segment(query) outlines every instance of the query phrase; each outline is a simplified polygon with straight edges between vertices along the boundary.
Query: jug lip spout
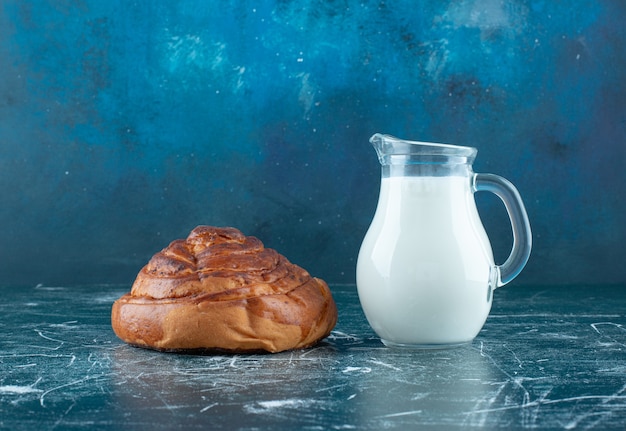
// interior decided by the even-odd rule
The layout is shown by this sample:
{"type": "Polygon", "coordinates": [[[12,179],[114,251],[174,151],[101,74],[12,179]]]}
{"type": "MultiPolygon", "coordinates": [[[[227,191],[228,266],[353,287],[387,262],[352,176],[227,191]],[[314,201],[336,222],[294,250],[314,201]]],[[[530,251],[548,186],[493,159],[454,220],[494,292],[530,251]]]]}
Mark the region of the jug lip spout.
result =
{"type": "Polygon", "coordinates": [[[370,142],[374,147],[381,163],[386,164],[393,163],[395,159],[399,162],[420,163],[421,160],[426,163],[464,163],[469,164],[473,163],[478,151],[475,147],[461,146],[443,143],[437,143],[407,140],[386,134],[376,133],[370,138],[370,142]]]}

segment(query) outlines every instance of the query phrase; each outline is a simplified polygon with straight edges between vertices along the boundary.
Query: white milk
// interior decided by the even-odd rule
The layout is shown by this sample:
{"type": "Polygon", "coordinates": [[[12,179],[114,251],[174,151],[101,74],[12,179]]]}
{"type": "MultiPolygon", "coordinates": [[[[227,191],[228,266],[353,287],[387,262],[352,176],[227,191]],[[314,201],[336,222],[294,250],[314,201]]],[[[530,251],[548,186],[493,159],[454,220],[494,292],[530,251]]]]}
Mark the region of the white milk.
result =
{"type": "Polygon", "coordinates": [[[362,307],[371,326],[386,344],[430,345],[463,343],[472,340],[483,326],[491,307],[490,277],[495,268],[490,244],[479,218],[468,177],[460,176],[446,177],[394,177],[382,179],[378,206],[374,218],[361,247],[357,265],[357,286],[362,307]]]}

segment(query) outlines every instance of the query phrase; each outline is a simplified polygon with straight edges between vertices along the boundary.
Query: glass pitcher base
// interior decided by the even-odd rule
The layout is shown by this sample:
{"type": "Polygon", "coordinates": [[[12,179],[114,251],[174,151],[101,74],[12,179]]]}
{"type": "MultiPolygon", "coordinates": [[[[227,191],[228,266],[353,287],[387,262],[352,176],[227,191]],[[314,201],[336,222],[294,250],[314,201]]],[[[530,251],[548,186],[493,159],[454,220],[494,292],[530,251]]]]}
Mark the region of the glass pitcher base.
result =
{"type": "Polygon", "coordinates": [[[455,343],[417,343],[413,344],[405,343],[397,343],[392,341],[386,340],[381,338],[382,343],[387,347],[394,348],[410,350],[427,350],[448,349],[457,348],[468,345],[471,341],[467,341],[455,343]]]}

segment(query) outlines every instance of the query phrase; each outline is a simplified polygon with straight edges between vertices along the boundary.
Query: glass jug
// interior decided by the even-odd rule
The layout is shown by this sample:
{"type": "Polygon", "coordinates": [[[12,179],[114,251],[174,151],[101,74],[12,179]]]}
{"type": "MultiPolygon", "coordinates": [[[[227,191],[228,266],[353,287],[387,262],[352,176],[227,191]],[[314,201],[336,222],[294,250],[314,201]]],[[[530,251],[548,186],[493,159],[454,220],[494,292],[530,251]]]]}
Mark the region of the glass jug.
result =
{"type": "Polygon", "coordinates": [[[376,151],[382,167],[382,174],[379,199],[375,214],[359,251],[356,278],[359,300],[369,323],[386,346],[430,348],[464,344],[474,339],[484,325],[491,308],[493,290],[511,281],[521,272],[530,255],[532,241],[529,221],[519,193],[509,181],[497,175],[474,173],[471,167],[478,150],[470,147],[408,141],[376,133],[370,140],[376,151]],[[495,264],[490,243],[479,217],[473,194],[477,191],[488,191],[496,194],[505,204],[513,229],[513,247],[508,259],[500,266],[495,264]]]}

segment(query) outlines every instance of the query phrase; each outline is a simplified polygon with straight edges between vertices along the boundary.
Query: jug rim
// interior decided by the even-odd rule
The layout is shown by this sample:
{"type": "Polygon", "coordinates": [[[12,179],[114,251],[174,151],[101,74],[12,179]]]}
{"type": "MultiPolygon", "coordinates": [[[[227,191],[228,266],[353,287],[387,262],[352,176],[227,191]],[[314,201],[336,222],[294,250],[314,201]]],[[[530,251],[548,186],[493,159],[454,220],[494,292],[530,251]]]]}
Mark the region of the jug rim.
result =
{"type": "Polygon", "coordinates": [[[382,164],[431,164],[435,163],[440,164],[472,164],[477,154],[478,150],[473,147],[448,144],[406,140],[387,134],[376,133],[370,138],[370,142],[374,147],[382,164]]]}
{"type": "Polygon", "coordinates": [[[405,144],[416,147],[420,147],[421,152],[424,154],[439,154],[443,155],[445,154],[464,155],[469,156],[476,155],[477,151],[476,147],[467,146],[463,146],[445,143],[441,143],[403,139],[389,134],[375,133],[370,139],[370,143],[374,144],[378,140],[399,144],[405,144]]]}

